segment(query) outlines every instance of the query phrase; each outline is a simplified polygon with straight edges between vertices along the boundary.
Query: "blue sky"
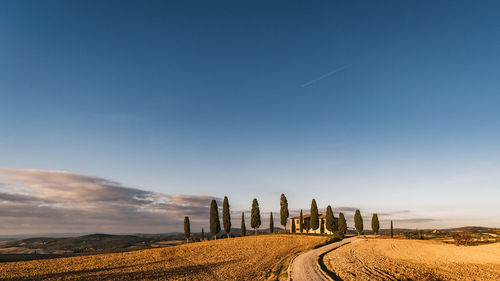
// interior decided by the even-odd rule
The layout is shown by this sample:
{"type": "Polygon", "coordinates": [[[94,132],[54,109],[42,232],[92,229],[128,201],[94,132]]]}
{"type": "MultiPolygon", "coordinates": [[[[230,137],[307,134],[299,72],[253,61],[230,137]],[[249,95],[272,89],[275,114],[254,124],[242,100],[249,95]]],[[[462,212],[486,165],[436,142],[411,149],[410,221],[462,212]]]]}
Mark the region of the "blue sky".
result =
{"type": "Polygon", "coordinates": [[[499,226],[500,150],[500,94],[500,24],[497,1],[465,1],[291,1],[215,1],[2,1],[0,8],[0,166],[7,169],[60,171],[112,180],[124,185],[157,193],[221,197],[228,195],[234,210],[248,210],[253,198],[258,198],[264,211],[278,211],[280,193],[287,193],[291,209],[308,208],[314,196],[320,206],[353,206],[367,213],[376,212],[392,214],[384,218],[400,219],[403,226],[434,227],[477,224],[499,226]]]}

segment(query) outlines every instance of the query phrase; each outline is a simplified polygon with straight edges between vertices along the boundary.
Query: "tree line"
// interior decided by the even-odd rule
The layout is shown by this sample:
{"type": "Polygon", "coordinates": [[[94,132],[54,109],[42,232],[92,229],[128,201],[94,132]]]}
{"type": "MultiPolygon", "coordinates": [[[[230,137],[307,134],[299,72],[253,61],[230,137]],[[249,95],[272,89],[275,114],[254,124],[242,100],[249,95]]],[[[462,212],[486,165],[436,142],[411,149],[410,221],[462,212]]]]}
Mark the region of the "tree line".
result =
{"type": "MultiPolygon", "coordinates": [[[[329,204],[326,209],[325,228],[331,232],[338,232],[343,236],[347,231],[347,222],[343,213],[339,211],[339,216],[337,222],[333,212],[332,208],[329,204]]],[[[300,210],[299,223],[299,228],[300,232],[312,230],[316,230],[320,227],[324,227],[322,223],[320,224],[318,209],[315,198],[311,203],[309,223],[304,223],[303,213],[302,209],[300,210]]],[[[218,206],[216,200],[212,200],[210,206],[210,216],[209,218],[210,232],[215,239],[221,231],[218,206]]],[[[231,234],[231,218],[229,202],[226,195],[223,200],[222,209],[222,225],[227,236],[229,238],[231,234]]],[[[261,216],[258,201],[255,197],[252,202],[250,222],[250,226],[254,231],[257,236],[258,230],[261,225],[261,216]]],[[[281,193],[280,202],[280,222],[286,231],[286,227],[289,217],[288,203],[285,195],[281,193]]],[[[362,235],[364,228],[363,220],[359,209],[355,211],[354,220],[354,225],[358,235],[362,235]]],[[[377,235],[380,227],[377,213],[373,213],[371,224],[374,235],[377,235]]],[[[187,215],[184,220],[184,235],[188,241],[191,235],[189,218],[187,215]]],[[[241,215],[241,236],[247,236],[244,211],[241,215]]],[[[270,212],[269,230],[272,234],[274,231],[274,224],[273,213],[270,212]]],[[[292,220],[292,233],[296,230],[295,220],[292,220]]],[[[202,227],[201,238],[202,240],[206,237],[202,227]]],[[[393,237],[393,224],[391,220],[391,237],[393,237]]]]}

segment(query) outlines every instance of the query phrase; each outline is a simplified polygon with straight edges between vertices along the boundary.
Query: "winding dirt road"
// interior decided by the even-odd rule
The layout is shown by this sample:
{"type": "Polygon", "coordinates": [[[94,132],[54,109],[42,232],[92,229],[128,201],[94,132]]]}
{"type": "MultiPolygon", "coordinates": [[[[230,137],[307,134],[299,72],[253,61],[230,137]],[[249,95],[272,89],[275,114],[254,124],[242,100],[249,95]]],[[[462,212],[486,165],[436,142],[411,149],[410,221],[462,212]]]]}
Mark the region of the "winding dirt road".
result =
{"type": "Polygon", "coordinates": [[[344,239],[341,241],[326,245],[322,247],[308,251],[296,257],[293,261],[290,267],[290,280],[297,281],[319,281],[332,280],[332,278],[326,275],[320,267],[318,263],[319,257],[337,248],[347,244],[353,241],[357,237],[352,237],[350,238],[344,239]]]}

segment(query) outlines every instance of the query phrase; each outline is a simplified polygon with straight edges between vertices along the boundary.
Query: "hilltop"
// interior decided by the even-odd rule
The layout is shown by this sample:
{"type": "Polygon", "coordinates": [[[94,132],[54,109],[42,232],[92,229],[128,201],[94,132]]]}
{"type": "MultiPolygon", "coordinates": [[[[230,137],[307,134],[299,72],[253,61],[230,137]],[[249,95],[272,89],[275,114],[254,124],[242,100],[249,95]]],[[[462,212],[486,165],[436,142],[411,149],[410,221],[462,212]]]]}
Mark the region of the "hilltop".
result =
{"type": "Polygon", "coordinates": [[[142,279],[161,280],[266,280],[272,273],[279,274],[284,268],[275,266],[296,253],[313,247],[326,241],[329,237],[316,235],[306,235],[272,234],[205,241],[158,249],[150,249],[117,253],[100,254],[89,256],[85,255],[81,256],[18,262],[0,263],[0,271],[6,279],[33,280],[111,280],[138,280],[142,279]]]}

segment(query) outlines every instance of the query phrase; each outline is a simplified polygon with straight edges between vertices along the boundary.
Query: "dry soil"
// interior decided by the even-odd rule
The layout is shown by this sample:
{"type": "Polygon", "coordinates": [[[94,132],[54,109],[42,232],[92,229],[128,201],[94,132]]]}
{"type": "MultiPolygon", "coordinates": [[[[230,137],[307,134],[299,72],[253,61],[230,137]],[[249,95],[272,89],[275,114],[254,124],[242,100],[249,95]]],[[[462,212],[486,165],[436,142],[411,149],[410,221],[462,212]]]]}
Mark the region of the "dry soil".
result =
{"type": "Polygon", "coordinates": [[[353,280],[500,280],[500,243],[477,246],[458,246],[431,241],[392,239],[359,239],[349,244],[331,252],[324,257],[324,261],[328,269],[336,274],[341,279],[346,281],[353,280]]]}
{"type": "Polygon", "coordinates": [[[327,237],[296,235],[261,235],[239,238],[223,239],[212,241],[193,243],[158,249],[139,250],[130,252],[50,259],[16,262],[10,262],[0,263],[0,280],[265,280],[275,264],[288,255],[310,248],[325,241],[327,237]]]}

